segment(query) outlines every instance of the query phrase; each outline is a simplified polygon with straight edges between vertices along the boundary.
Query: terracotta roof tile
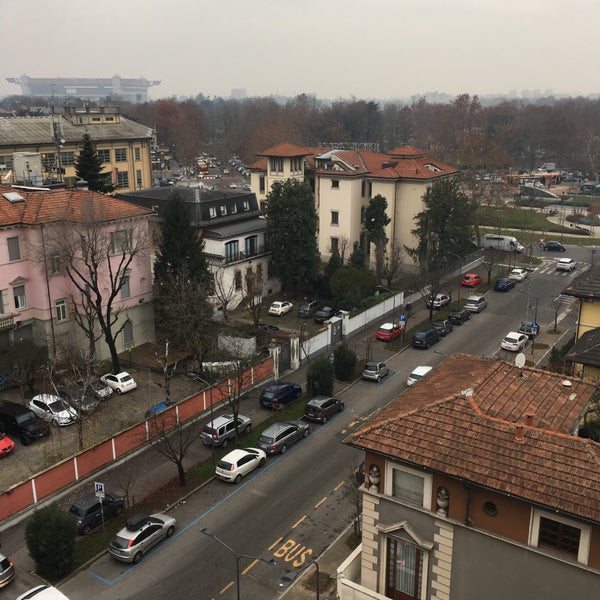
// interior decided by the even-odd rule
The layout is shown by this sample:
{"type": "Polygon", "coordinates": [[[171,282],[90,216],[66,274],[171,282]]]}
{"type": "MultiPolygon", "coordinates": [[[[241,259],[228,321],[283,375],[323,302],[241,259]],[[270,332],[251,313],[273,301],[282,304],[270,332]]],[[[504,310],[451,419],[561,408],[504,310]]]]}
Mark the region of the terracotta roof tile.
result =
{"type": "Polygon", "coordinates": [[[562,383],[565,377],[531,368],[518,369],[507,363],[465,355],[457,355],[448,359],[429,374],[426,380],[408,389],[369,422],[346,439],[346,443],[414,465],[458,478],[577,516],[600,522],[600,505],[596,502],[600,492],[600,444],[569,434],[595,392],[595,386],[577,381],[567,388],[562,383]],[[533,415],[531,426],[524,424],[527,413],[533,415]],[[517,439],[520,426],[523,431],[522,440],[517,439]]]}

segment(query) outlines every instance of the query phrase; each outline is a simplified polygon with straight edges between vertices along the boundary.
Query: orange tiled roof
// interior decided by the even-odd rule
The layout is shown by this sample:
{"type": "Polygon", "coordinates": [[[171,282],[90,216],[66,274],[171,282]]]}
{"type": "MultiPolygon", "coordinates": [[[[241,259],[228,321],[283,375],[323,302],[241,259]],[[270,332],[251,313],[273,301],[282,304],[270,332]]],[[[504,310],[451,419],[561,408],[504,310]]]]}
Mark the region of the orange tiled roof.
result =
{"type": "Polygon", "coordinates": [[[89,209],[90,201],[94,201],[94,218],[100,221],[105,222],[153,214],[152,210],[129,203],[103,194],[82,190],[55,189],[51,190],[33,190],[4,186],[0,186],[0,227],[20,225],[35,225],[63,221],[82,221],[82,214],[89,209]],[[2,195],[10,192],[19,194],[25,201],[11,202],[2,195]]]}
{"type": "Polygon", "coordinates": [[[594,385],[572,380],[570,388],[563,385],[564,377],[536,369],[526,368],[522,371],[508,363],[466,355],[455,355],[436,368],[420,383],[408,389],[369,422],[346,439],[346,443],[423,468],[466,480],[528,501],[600,523],[600,444],[569,434],[595,391],[594,385]],[[525,424],[527,414],[532,415],[530,425],[525,424]],[[468,388],[474,390],[472,395],[462,393],[468,388]]]}
{"type": "Polygon", "coordinates": [[[312,153],[311,151],[307,152],[307,148],[286,142],[283,142],[258,153],[258,156],[279,157],[292,157],[303,156],[312,153]]]}

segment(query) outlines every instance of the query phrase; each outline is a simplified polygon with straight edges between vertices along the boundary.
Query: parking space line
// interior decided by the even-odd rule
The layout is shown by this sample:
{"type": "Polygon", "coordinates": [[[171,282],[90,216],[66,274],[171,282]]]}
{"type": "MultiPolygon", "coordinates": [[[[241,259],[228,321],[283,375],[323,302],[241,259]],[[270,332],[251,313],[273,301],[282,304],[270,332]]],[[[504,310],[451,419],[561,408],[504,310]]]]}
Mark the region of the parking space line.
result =
{"type": "Polygon", "coordinates": [[[273,551],[271,550],[276,546],[283,540],[283,536],[281,536],[270,546],[268,548],[269,551],[273,551]]]}
{"type": "Polygon", "coordinates": [[[315,509],[320,507],[327,499],[327,496],[324,496],[314,507],[315,509]]]}
{"type": "Polygon", "coordinates": [[[259,561],[258,559],[255,559],[242,571],[242,575],[246,575],[259,561]]]}
{"type": "Polygon", "coordinates": [[[307,518],[305,514],[304,516],[299,519],[293,526],[292,524],[292,529],[296,528],[298,526],[307,518]]]}

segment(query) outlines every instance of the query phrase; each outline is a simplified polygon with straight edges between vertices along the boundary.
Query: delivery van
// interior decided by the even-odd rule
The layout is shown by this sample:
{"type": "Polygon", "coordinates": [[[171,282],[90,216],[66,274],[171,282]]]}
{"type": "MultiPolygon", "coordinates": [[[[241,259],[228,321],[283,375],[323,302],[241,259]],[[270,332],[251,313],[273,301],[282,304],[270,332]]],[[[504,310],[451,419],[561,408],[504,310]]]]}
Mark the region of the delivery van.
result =
{"type": "Polygon", "coordinates": [[[481,246],[484,248],[493,248],[501,251],[522,253],[524,249],[523,245],[521,245],[515,237],[502,235],[490,234],[486,234],[481,239],[481,246]]]}

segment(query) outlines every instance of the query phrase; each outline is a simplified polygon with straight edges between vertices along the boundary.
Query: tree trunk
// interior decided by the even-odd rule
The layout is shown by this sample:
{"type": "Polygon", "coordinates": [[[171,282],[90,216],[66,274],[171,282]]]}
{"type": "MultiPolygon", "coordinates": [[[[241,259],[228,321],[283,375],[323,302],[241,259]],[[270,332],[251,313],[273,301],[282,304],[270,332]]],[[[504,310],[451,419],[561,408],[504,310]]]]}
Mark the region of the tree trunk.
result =
{"type": "Polygon", "coordinates": [[[186,477],[186,473],[184,469],[182,460],[178,460],[176,464],[177,464],[177,466],[179,481],[180,486],[184,487],[185,486],[187,482],[186,477]]]}

